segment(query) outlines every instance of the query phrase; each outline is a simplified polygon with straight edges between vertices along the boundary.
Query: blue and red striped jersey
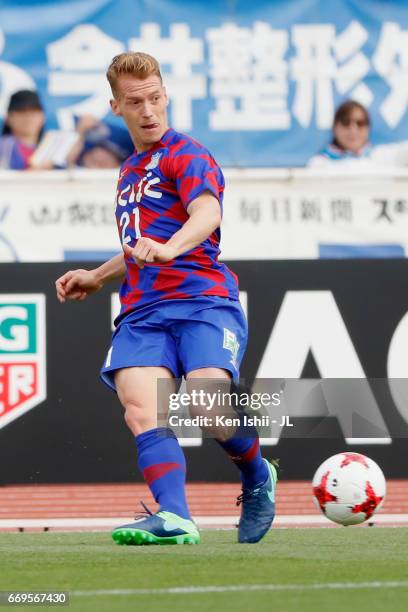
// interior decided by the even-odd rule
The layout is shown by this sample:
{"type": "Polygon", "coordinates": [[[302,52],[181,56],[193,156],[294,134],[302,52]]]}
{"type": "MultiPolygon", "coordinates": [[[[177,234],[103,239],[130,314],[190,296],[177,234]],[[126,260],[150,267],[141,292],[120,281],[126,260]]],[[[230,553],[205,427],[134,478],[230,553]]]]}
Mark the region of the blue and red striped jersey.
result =
{"type": "MultiPolygon", "coordinates": [[[[188,218],[187,208],[189,203],[205,192],[209,192],[217,198],[222,209],[224,178],[221,170],[209,152],[201,145],[188,136],[169,128],[158,143],[148,151],[130,156],[122,166],[118,182],[116,201],[116,218],[121,241],[133,247],[140,236],[147,237],[162,243],[166,242],[181,228],[188,218]]],[[[166,299],[192,298],[204,295],[238,299],[238,285],[236,275],[224,264],[218,261],[220,234],[219,227],[213,234],[196,247],[167,263],[147,263],[141,270],[133,260],[126,257],[127,273],[120,290],[121,310],[119,319],[129,312],[166,299]]]]}

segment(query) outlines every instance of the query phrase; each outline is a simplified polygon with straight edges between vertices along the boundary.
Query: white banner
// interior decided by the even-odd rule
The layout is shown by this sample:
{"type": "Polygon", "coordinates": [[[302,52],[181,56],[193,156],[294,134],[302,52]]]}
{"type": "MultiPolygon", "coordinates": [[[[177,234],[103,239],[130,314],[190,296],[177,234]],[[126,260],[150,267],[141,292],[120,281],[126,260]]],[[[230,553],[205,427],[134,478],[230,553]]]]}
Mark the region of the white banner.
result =
{"type": "MultiPolygon", "coordinates": [[[[226,183],[221,247],[223,259],[299,259],[323,257],[362,255],[381,256],[404,256],[408,251],[408,171],[342,174],[337,171],[323,173],[305,169],[300,170],[245,170],[231,169],[225,171],[226,183]]],[[[120,248],[114,214],[117,171],[71,171],[59,171],[35,173],[9,172],[0,173],[0,261],[57,261],[65,259],[102,259],[120,248]]]]}

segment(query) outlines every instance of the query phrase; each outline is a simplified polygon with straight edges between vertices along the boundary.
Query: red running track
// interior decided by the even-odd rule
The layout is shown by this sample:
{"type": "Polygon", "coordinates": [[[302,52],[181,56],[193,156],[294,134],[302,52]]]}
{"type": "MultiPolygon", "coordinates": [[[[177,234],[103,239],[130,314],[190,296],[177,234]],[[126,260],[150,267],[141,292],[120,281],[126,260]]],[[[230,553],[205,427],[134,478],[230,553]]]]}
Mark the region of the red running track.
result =
{"type": "MultiPolygon", "coordinates": [[[[0,519],[86,518],[115,517],[129,518],[141,510],[140,500],[142,500],[154,511],[156,506],[146,485],[139,484],[87,484],[17,485],[0,486],[0,519]]],[[[236,506],[235,501],[240,492],[239,484],[223,483],[193,483],[187,485],[187,494],[192,515],[209,517],[226,516],[238,516],[239,510],[236,506]]],[[[277,516],[294,515],[320,515],[312,501],[311,484],[307,482],[285,481],[278,484],[277,495],[277,516]]],[[[387,497],[381,512],[385,514],[408,514],[408,480],[390,480],[387,484],[387,497]]]]}

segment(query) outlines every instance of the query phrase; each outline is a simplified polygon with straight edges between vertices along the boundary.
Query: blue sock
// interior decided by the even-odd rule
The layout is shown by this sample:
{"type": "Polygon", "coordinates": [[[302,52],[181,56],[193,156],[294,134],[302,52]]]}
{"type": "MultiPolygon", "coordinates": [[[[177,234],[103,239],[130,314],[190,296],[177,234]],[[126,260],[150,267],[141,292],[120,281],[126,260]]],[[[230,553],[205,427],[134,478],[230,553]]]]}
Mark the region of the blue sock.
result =
{"type": "Polygon", "coordinates": [[[242,484],[244,489],[253,489],[266,481],[269,475],[267,467],[262,457],[260,450],[258,433],[255,427],[244,426],[242,422],[235,432],[234,436],[225,441],[217,441],[230,457],[241,473],[242,484]]]}
{"type": "Polygon", "coordinates": [[[149,487],[156,502],[160,505],[160,509],[174,513],[186,519],[191,519],[185,494],[186,466],[184,454],[175,435],[172,430],[162,427],[147,431],[135,437],[138,454],[138,465],[143,474],[145,480],[149,487]]]}

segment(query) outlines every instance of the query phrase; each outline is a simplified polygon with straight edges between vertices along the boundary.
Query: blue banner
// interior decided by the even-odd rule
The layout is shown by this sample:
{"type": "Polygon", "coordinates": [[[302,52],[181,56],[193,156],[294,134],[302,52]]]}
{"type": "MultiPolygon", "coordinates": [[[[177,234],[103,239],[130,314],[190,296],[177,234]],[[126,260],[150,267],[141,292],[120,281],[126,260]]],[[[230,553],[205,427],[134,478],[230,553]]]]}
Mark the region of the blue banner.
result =
{"type": "Polygon", "coordinates": [[[222,164],[233,166],[301,166],[328,142],[334,108],[345,99],[356,99],[368,107],[373,121],[372,140],[374,144],[408,139],[408,3],[404,0],[259,0],[255,3],[245,1],[208,0],[201,2],[194,0],[41,0],[2,0],[0,14],[0,116],[4,117],[10,94],[18,89],[37,87],[45,103],[50,127],[73,128],[75,116],[86,113],[115,122],[109,110],[110,93],[104,72],[112,56],[126,50],[150,51],[161,63],[165,82],[171,99],[170,122],[175,129],[189,133],[208,147],[222,164]]]}

